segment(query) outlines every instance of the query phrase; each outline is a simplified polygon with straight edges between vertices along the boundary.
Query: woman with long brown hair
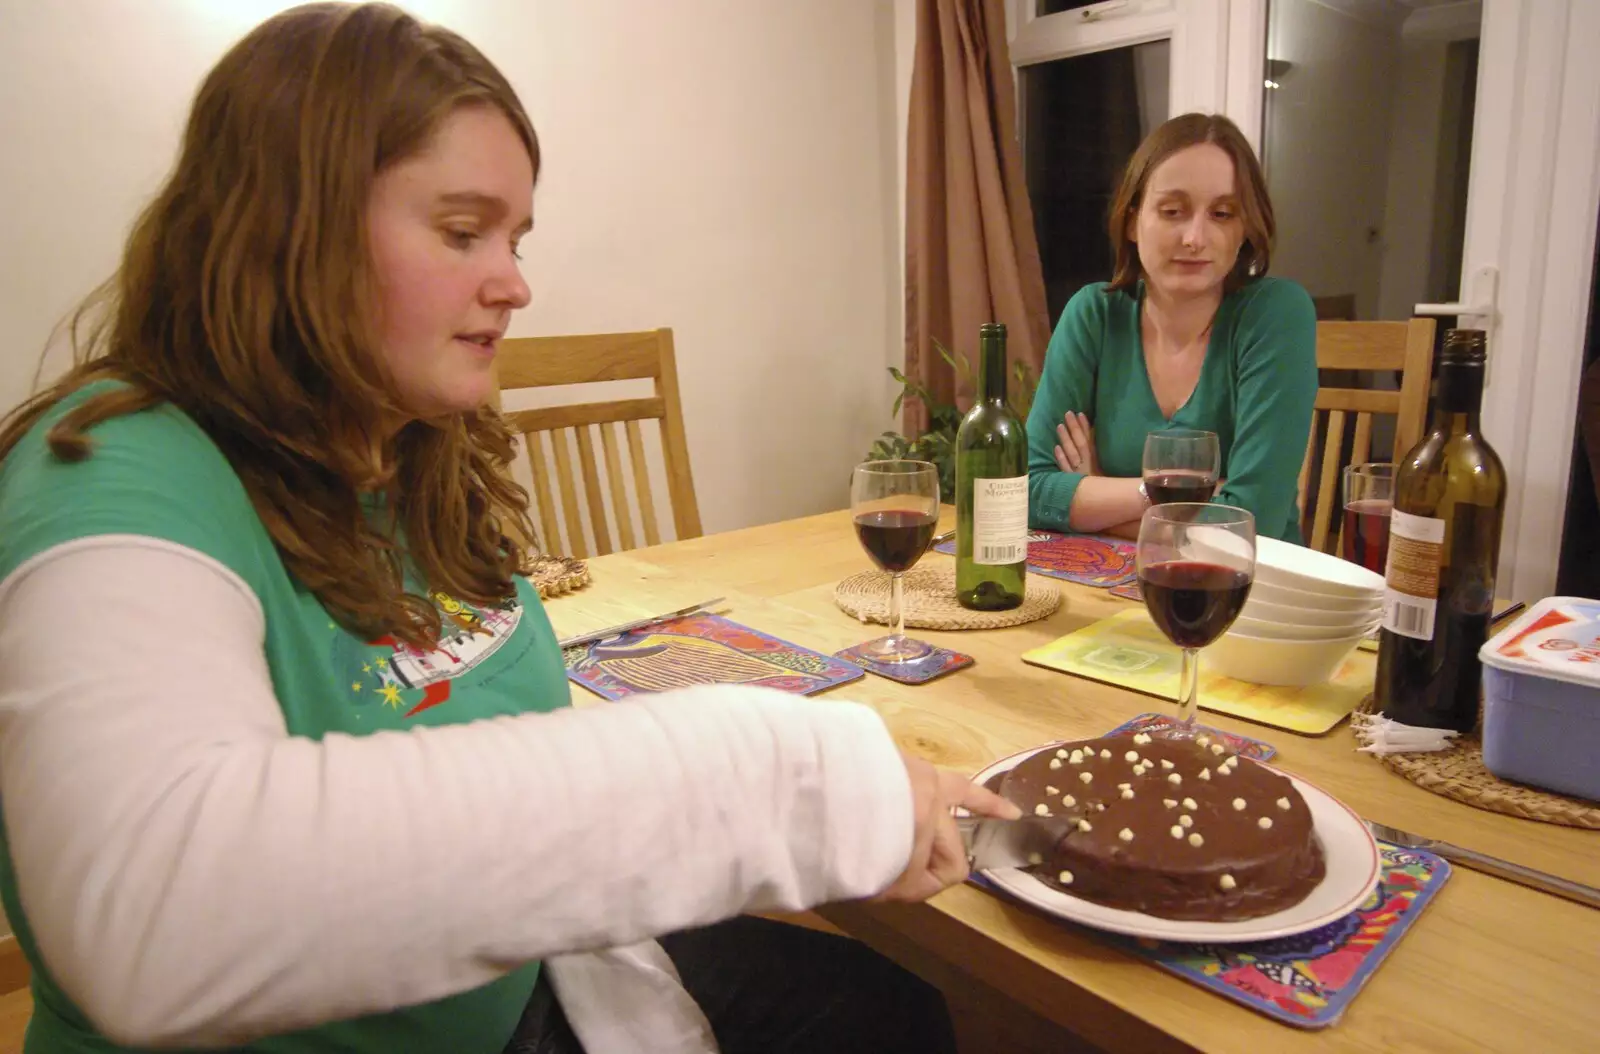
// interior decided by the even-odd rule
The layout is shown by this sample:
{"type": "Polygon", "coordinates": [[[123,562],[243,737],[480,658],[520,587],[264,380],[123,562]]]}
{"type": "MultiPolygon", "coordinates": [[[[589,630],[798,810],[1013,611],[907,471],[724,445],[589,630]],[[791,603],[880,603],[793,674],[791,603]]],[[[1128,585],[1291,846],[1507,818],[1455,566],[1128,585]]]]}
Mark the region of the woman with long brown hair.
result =
{"type": "Polygon", "coordinates": [[[0,424],[0,896],[34,972],[29,1054],[182,1046],[270,1052],[374,1052],[629,1051],[950,1049],[938,993],[855,943],[778,924],[730,917],[848,898],[923,899],[966,875],[950,806],[1014,813],[1008,803],[900,751],[870,708],[748,689],[710,688],[573,711],[551,624],[523,578],[526,496],[509,481],[510,434],[490,409],[493,358],[513,312],[530,299],[516,261],[541,157],[530,121],[505,78],[464,39],[384,5],[309,4],[267,20],[228,52],[200,86],[174,172],[133,227],[118,275],[78,316],[79,365],[0,424]],[[470,621],[472,634],[441,634],[441,608],[470,621]]]}
{"type": "Polygon", "coordinates": [[[1259,161],[1239,129],[1225,116],[1190,113],[1171,119],[1149,134],[1130,159],[1111,209],[1108,226],[1114,260],[1112,281],[1085,286],[1065,306],[1049,345],[1039,388],[1028,418],[1031,524],[1083,533],[1133,531],[1149,501],[1140,475],[1146,434],[1173,428],[1201,429],[1218,435],[1224,481],[1214,500],[1252,511],[1262,535],[1301,541],[1296,485],[1310,430],[1317,383],[1314,306],[1305,290],[1290,280],[1267,276],[1276,225],[1259,161]]]}

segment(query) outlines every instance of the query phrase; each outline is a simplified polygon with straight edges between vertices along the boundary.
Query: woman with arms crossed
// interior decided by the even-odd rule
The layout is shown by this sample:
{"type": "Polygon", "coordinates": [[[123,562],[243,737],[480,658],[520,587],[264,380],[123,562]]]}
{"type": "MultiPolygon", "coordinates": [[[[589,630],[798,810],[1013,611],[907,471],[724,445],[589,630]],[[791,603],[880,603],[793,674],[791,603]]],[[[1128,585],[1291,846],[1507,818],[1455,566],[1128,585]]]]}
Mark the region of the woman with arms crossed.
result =
{"type": "Polygon", "coordinates": [[[1255,154],[1232,121],[1217,115],[1185,114],[1154,130],[1133,154],[1114,201],[1108,226],[1115,260],[1112,281],[1085,287],[1069,301],[1054,331],[1028,421],[1031,525],[1080,533],[1134,533],[1147,501],[1140,476],[1145,435],[1169,428],[1200,429],[1218,434],[1223,482],[1213,500],[1251,510],[1262,535],[1300,542],[1296,484],[1306,449],[1317,385],[1314,307],[1305,290],[1289,280],[1266,277],[1275,227],[1271,204],[1255,154]]]}

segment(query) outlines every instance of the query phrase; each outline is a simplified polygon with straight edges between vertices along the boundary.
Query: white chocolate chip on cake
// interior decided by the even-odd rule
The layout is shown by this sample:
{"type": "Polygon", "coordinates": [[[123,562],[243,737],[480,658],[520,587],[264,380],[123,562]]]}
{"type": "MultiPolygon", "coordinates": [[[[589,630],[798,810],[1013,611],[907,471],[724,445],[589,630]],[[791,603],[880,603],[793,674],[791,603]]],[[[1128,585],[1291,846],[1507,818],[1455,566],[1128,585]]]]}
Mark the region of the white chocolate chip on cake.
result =
{"type": "Polygon", "coordinates": [[[1051,813],[1047,805],[1040,803],[1035,806],[1034,812],[1036,816],[1047,817],[1051,815],[1051,813]]]}
{"type": "Polygon", "coordinates": [[[1219,880],[1219,886],[1222,891],[1229,891],[1235,889],[1237,884],[1234,878],[1229,874],[1223,874],[1219,880]]]}
{"type": "Polygon", "coordinates": [[[1290,810],[1291,804],[1287,797],[1280,797],[1276,802],[1278,807],[1283,810],[1290,810]]]}
{"type": "Polygon", "coordinates": [[[1160,762],[1161,767],[1165,770],[1170,770],[1174,768],[1174,763],[1166,759],[1161,759],[1160,762]]]}
{"type": "Polygon", "coordinates": [[[1185,828],[1190,828],[1193,824],[1193,818],[1187,814],[1181,814],[1178,820],[1179,825],[1185,828]]]}
{"type": "Polygon", "coordinates": [[[1198,833],[1191,833],[1188,837],[1188,843],[1194,847],[1201,847],[1204,843],[1203,837],[1198,833]]]}
{"type": "Polygon", "coordinates": [[[1124,828],[1119,831],[1118,836],[1119,839],[1124,842],[1131,842],[1134,837],[1133,833],[1129,828],[1124,828]]]}
{"type": "Polygon", "coordinates": [[[1163,803],[1166,808],[1175,808],[1179,803],[1173,799],[1163,799],[1163,803]]]}
{"type": "Polygon", "coordinates": [[[1123,800],[1130,800],[1134,798],[1134,793],[1131,789],[1125,788],[1120,793],[1120,798],[1123,800]]]}
{"type": "Polygon", "coordinates": [[[1138,762],[1139,756],[1137,752],[1133,750],[1129,750],[1124,755],[1124,759],[1129,762],[1138,762]]]}
{"type": "Polygon", "coordinates": [[[1224,753],[1224,747],[1220,744],[1212,744],[1210,748],[1211,752],[1215,755],[1220,755],[1224,753]]]}
{"type": "Polygon", "coordinates": [[[1196,737],[1196,741],[1197,745],[1204,747],[1208,745],[1210,741],[1210,737],[1202,734],[1196,737]]]}
{"type": "Polygon", "coordinates": [[[1049,763],[1049,768],[1052,770],[1056,770],[1062,768],[1062,761],[1058,758],[1052,758],[1049,763]]]}
{"type": "Polygon", "coordinates": [[[1064,870],[1058,873],[1058,882],[1063,885],[1070,885],[1073,881],[1073,874],[1069,871],[1064,870]]]}
{"type": "Polygon", "coordinates": [[[1104,748],[1102,748],[1099,753],[1101,759],[1108,760],[1112,757],[1111,750],[1104,748]]]}
{"type": "Polygon", "coordinates": [[[1130,789],[1132,783],[1124,782],[1117,784],[1117,788],[1120,790],[1130,789]]]}
{"type": "Polygon", "coordinates": [[[1273,822],[1270,817],[1263,816],[1258,819],[1258,826],[1262,829],[1271,829],[1273,822]]]}
{"type": "Polygon", "coordinates": [[[1247,802],[1242,798],[1236,798],[1232,800],[1232,806],[1235,811],[1243,811],[1247,806],[1247,802]]]}
{"type": "Polygon", "coordinates": [[[1080,781],[1086,784],[1092,782],[1093,777],[1093,773],[1089,771],[1085,771],[1079,774],[1080,781]]]}
{"type": "Polygon", "coordinates": [[[1184,837],[1184,828],[1177,825],[1175,825],[1170,828],[1170,833],[1173,838],[1180,839],[1184,837]]]}
{"type": "Polygon", "coordinates": [[[1182,801],[1183,807],[1188,810],[1196,810],[1198,806],[1194,799],[1186,797],[1182,801]]]}
{"type": "Polygon", "coordinates": [[[1058,749],[1055,753],[1057,758],[1064,759],[1068,758],[1068,752],[1064,749],[1058,749]]]}
{"type": "Polygon", "coordinates": [[[1042,855],[1036,852],[1028,854],[1027,861],[1030,866],[1037,866],[1043,863],[1042,855]]]}
{"type": "Polygon", "coordinates": [[[1179,785],[1182,781],[1181,775],[1174,772],[1168,775],[1168,782],[1174,785],[1179,785]]]}
{"type": "Polygon", "coordinates": [[[1077,765],[1082,763],[1084,755],[1082,751],[1074,749],[1068,759],[1070,764],[1077,765]]]}
{"type": "Polygon", "coordinates": [[[1204,769],[1198,774],[1198,778],[1205,781],[1209,781],[1211,777],[1210,769],[1204,769]]]}
{"type": "Polygon", "coordinates": [[[1072,808],[1076,806],[1076,799],[1070,793],[1062,797],[1062,803],[1065,808],[1072,808]]]}
{"type": "Polygon", "coordinates": [[[1104,812],[1106,809],[1106,804],[1099,802],[1095,802],[1094,807],[1095,811],[1100,812],[1104,812]]]}
{"type": "Polygon", "coordinates": [[[1045,788],[1047,795],[1055,796],[1061,793],[1058,788],[1048,785],[1045,788]]]}
{"type": "Polygon", "coordinates": [[[1151,742],[1151,738],[1148,734],[1138,733],[1133,736],[1133,742],[1137,745],[1145,745],[1151,742]]]}
{"type": "Polygon", "coordinates": [[[1089,833],[1092,829],[1091,823],[1084,819],[1080,819],[1077,823],[1077,829],[1081,832],[1089,833]]]}

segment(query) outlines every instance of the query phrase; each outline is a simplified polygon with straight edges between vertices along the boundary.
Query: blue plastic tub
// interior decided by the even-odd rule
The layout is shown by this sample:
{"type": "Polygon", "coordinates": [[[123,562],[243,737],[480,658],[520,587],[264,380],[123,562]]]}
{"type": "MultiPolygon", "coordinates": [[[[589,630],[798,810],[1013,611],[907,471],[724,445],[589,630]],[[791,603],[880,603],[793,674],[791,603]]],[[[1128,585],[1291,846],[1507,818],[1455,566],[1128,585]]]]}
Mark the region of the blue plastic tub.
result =
{"type": "Polygon", "coordinates": [[[1498,777],[1588,799],[1600,800],[1600,600],[1553,596],[1541,601],[1486,643],[1480,651],[1484,686],[1483,753],[1485,766],[1498,777]]]}

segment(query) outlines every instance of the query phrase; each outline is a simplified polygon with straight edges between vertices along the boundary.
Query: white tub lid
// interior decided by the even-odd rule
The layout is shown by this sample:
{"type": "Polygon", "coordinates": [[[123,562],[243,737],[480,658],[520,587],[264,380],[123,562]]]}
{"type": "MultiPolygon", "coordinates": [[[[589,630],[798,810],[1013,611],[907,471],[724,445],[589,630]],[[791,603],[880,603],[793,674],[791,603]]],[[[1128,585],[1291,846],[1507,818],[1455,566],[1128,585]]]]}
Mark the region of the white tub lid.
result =
{"type": "Polygon", "coordinates": [[[1484,664],[1503,671],[1539,676],[1600,689],[1600,600],[1569,597],[1551,597],[1540,601],[1511,624],[1486,642],[1479,654],[1484,664]]]}

